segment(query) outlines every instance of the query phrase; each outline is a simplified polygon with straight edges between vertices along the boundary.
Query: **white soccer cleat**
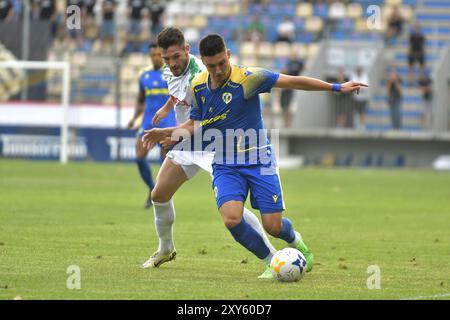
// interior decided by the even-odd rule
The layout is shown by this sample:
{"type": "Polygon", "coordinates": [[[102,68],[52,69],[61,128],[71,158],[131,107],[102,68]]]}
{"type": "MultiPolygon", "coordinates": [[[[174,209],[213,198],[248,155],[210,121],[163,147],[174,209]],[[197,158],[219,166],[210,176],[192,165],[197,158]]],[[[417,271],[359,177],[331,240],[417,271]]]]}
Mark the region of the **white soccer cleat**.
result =
{"type": "Polygon", "coordinates": [[[175,260],[176,255],[176,251],[174,250],[166,254],[162,254],[158,251],[153,254],[142,266],[144,268],[157,268],[162,264],[170,261],[175,260]]]}

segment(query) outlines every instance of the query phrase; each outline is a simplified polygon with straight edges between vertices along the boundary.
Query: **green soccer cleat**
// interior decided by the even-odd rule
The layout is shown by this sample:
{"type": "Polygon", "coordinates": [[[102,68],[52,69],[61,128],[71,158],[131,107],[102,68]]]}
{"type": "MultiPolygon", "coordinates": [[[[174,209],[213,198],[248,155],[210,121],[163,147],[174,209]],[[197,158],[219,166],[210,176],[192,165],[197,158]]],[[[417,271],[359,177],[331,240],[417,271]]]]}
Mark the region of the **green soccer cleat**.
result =
{"type": "Polygon", "coordinates": [[[296,234],[300,240],[296,247],[296,249],[300,251],[304,256],[306,259],[307,265],[306,272],[310,272],[312,269],[313,268],[314,256],[313,254],[307,246],[305,242],[303,240],[301,236],[297,231],[296,234]]]}
{"type": "Polygon", "coordinates": [[[270,267],[270,265],[266,265],[264,272],[260,275],[259,274],[258,279],[273,279],[274,277],[272,271],[270,267]]]}

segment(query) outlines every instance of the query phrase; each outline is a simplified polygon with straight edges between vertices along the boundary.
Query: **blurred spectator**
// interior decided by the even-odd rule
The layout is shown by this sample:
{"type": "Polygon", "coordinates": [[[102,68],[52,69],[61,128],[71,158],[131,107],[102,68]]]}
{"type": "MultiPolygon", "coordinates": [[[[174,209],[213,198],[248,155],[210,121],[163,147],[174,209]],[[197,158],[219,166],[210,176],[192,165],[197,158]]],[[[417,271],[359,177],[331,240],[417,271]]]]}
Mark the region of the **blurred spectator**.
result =
{"type": "Polygon", "coordinates": [[[425,107],[424,112],[422,115],[422,125],[424,128],[431,129],[432,127],[432,102],[433,98],[432,89],[432,80],[426,72],[423,72],[420,77],[418,83],[419,87],[421,91],[425,107]]]}
{"type": "MultiPolygon", "coordinates": [[[[280,101],[284,123],[287,128],[291,126],[292,118],[290,110],[293,93],[293,90],[289,89],[282,89],[280,96],[280,101]]],[[[302,59],[299,56],[297,52],[293,51],[289,60],[288,61],[286,66],[282,73],[289,75],[296,76],[300,75],[303,69],[304,63],[302,59]]]]}
{"type": "MultiPolygon", "coordinates": [[[[369,102],[369,92],[368,88],[361,88],[359,94],[353,94],[353,98],[355,102],[354,105],[354,110],[359,116],[356,127],[359,128],[364,128],[365,124],[365,118],[367,111],[367,106],[369,102]]],[[[369,85],[369,79],[368,74],[364,71],[362,67],[358,67],[352,75],[349,80],[362,83],[369,85]]]]}
{"type": "MultiPolygon", "coordinates": [[[[336,123],[337,127],[342,128],[348,128],[352,127],[352,112],[351,103],[349,95],[340,93],[334,93],[335,100],[336,119],[336,123]]],[[[334,80],[331,82],[339,83],[343,83],[349,80],[346,76],[343,69],[339,68],[335,81],[334,80]]]]}
{"type": "Polygon", "coordinates": [[[390,71],[389,77],[387,82],[388,102],[391,114],[392,128],[395,129],[401,129],[401,109],[402,91],[401,84],[402,86],[402,81],[395,69],[390,71]]]}
{"type": "Polygon", "coordinates": [[[245,31],[246,32],[245,36],[245,40],[247,41],[251,41],[255,43],[259,43],[265,39],[265,28],[263,24],[260,20],[258,16],[252,16],[250,22],[245,31]]]}
{"type": "Polygon", "coordinates": [[[103,18],[101,26],[101,37],[103,41],[103,44],[111,45],[114,41],[115,29],[114,12],[117,4],[115,0],[104,0],[102,4],[102,18],[103,18]]]}
{"type": "Polygon", "coordinates": [[[94,9],[96,4],[96,0],[84,0],[86,15],[88,19],[90,19],[95,18],[95,14],[94,9]]]}
{"type": "Polygon", "coordinates": [[[279,42],[283,41],[291,43],[295,40],[295,25],[292,20],[291,21],[289,17],[285,16],[284,18],[283,16],[283,21],[278,25],[277,29],[277,33],[278,33],[276,41],[279,42]]]}
{"type": "Polygon", "coordinates": [[[159,0],[150,0],[148,3],[148,10],[149,10],[152,23],[151,26],[151,33],[153,37],[156,37],[162,29],[161,18],[161,17],[165,10],[165,5],[159,0]]]}
{"type": "Polygon", "coordinates": [[[2,22],[7,23],[11,21],[12,21],[14,13],[12,0],[0,0],[0,23],[2,22]]]}
{"type": "Polygon", "coordinates": [[[57,20],[57,15],[55,5],[55,0],[34,0],[33,3],[33,10],[37,10],[39,18],[42,21],[48,21],[50,24],[51,39],[53,39],[56,34],[58,21],[57,20]]]}
{"type": "Polygon", "coordinates": [[[425,66],[425,37],[421,30],[420,24],[416,23],[413,29],[410,34],[409,39],[409,52],[408,56],[409,70],[409,80],[411,83],[414,82],[413,77],[414,76],[413,69],[416,62],[420,64],[423,73],[424,72],[425,66]]]}
{"type": "Polygon", "coordinates": [[[130,36],[138,36],[141,31],[142,12],[145,7],[145,0],[128,0],[128,19],[129,25],[128,32],[130,36]]]}
{"type": "Polygon", "coordinates": [[[38,9],[39,9],[39,18],[40,20],[44,20],[55,21],[56,15],[55,4],[55,0],[34,0],[32,4],[36,4],[38,9]]]}
{"type": "Polygon", "coordinates": [[[401,35],[403,28],[404,19],[400,10],[400,7],[397,5],[395,5],[391,14],[389,18],[388,19],[388,23],[386,35],[386,40],[388,44],[395,42],[396,38],[401,35]]]}

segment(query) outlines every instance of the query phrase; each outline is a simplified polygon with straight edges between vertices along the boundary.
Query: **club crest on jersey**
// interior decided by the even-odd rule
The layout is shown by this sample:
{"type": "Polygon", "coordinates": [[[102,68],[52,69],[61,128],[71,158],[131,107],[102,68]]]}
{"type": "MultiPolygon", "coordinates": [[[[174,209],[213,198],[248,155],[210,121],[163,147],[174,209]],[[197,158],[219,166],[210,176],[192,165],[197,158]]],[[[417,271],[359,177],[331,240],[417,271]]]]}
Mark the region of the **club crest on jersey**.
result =
{"type": "Polygon", "coordinates": [[[201,97],[202,104],[206,103],[205,102],[205,98],[206,97],[202,96],[201,97]]]}
{"type": "Polygon", "coordinates": [[[232,100],[232,94],[228,92],[224,92],[226,93],[223,93],[222,97],[223,101],[227,104],[232,100]]]}

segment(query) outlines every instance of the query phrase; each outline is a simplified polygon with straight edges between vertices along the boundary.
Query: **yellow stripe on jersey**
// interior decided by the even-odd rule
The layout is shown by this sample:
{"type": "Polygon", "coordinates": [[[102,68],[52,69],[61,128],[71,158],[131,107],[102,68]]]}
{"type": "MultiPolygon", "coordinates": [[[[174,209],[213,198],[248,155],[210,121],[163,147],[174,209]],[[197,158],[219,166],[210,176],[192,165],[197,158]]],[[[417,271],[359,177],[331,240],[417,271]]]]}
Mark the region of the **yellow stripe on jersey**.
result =
{"type": "MultiPolygon", "coordinates": [[[[197,87],[203,84],[204,85],[206,85],[208,74],[208,72],[206,71],[202,71],[204,72],[199,73],[195,76],[191,82],[191,87],[194,91],[195,93],[196,87],[197,87]]],[[[200,89],[198,88],[197,88],[198,91],[200,89]]]]}
{"type": "Polygon", "coordinates": [[[206,119],[202,121],[201,120],[200,126],[202,126],[210,124],[218,121],[225,120],[227,116],[230,111],[231,110],[227,110],[227,111],[219,115],[212,118],[206,119]]]}
{"type": "Polygon", "coordinates": [[[145,89],[145,94],[146,96],[153,95],[168,95],[168,89],[166,88],[155,88],[151,89],[145,89]]]}
{"type": "Polygon", "coordinates": [[[144,68],[140,71],[139,76],[140,74],[140,78],[144,72],[145,74],[145,72],[153,70],[153,67],[152,66],[148,66],[144,68]]]}

